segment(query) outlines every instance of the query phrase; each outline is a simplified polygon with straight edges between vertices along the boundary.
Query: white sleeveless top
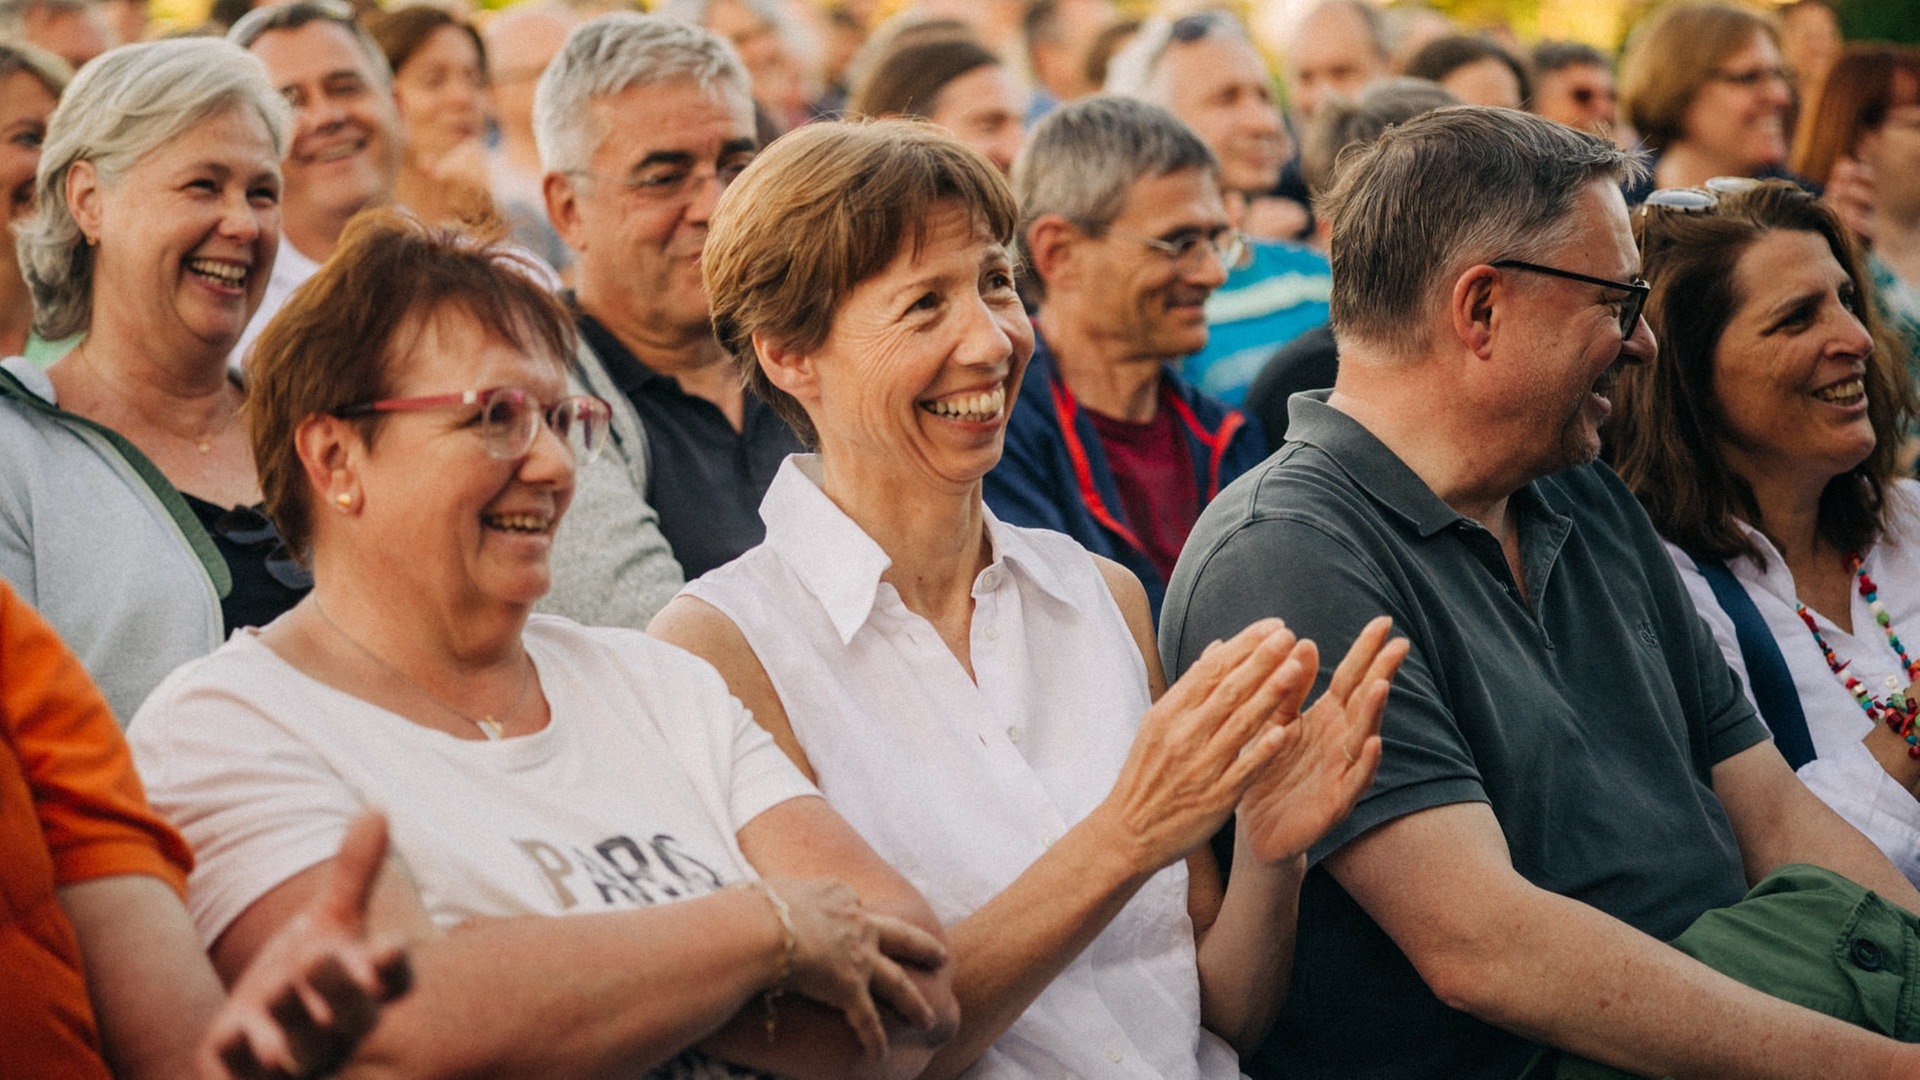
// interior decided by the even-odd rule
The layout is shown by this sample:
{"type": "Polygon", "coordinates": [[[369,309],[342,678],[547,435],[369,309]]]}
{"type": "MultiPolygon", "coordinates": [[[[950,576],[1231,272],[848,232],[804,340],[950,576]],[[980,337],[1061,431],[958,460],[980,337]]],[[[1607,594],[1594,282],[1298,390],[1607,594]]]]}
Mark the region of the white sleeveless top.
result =
{"type": "MultiPolygon", "coordinates": [[[[976,578],[970,642],[976,685],[928,622],[907,609],[892,586],[879,580],[889,556],[819,490],[817,458],[796,455],[786,460],[763,501],[766,542],[688,585],[684,592],[715,606],[735,623],[761,660],[829,802],[924,894],[944,924],[956,922],[999,893],[1110,792],[1150,699],[1145,668],[1132,635],[1090,554],[1063,534],[1008,526],[986,513],[994,560],[976,578]]],[[[1239,1077],[1235,1053],[1200,1024],[1199,990],[1184,862],[1157,873],[966,1075],[974,1078],[1239,1077]]]]}

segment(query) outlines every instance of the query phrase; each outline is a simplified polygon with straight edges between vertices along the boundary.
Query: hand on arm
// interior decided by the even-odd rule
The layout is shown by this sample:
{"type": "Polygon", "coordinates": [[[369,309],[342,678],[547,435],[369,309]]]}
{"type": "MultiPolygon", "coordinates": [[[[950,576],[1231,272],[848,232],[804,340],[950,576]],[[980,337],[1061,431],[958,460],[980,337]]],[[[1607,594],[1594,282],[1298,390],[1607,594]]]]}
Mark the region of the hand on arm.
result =
{"type": "MultiPolygon", "coordinates": [[[[873,988],[894,1006],[883,1014],[885,1057],[876,1056],[871,1004],[838,1014],[816,1002],[783,1009],[778,1044],[771,1047],[747,1010],[704,1046],[717,1056],[787,1074],[843,1076],[854,1067],[898,1076],[917,1076],[934,1047],[946,1043],[957,1023],[952,986],[953,970],[942,955],[931,962],[896,928],[889,939],[904,947],[881,958],[889,970],[885,985],[873,988]],[[893,969],[919,991],[926,1013],[911,1003],[893,969]]],[[[785,802],[754,819],[738,836],[743,852],[761,875],[835,878],[850,886],[864,907],[887,925],[897,920],[944,940],[944,931],[919,893],[884,861],[821,799],[802,799],[785,802]]],[[[704,658],[720,672],[728,687],[786,755],[811,780],[815,776],[768,676],[740,630],[714,606],[684,595],[670,602],[648,627],[648,633],[704,658]]]]}
{"type": "Polygon", "coordinates": [[[748,1006],[701,1046],[712,1055],[795,1078],[864,1076],[908,1078],[917,1075],[958,1023],[943,932],[921,896],[882,860],[821,798],[800,798],[783,802],[754,818],[738,835],[742,852],[790,908],[795,940],[790,988],[797,996],[748,1006]],[[778,1010],[770,1018],[761,1006],[778,1010]]]}
{"type": "MultiPolygon", "coordinates": [[[[366,911],[371,936],[404,938],[409,944],[415,986],[407,996],[388,1006],[347,1070],[347,1076],[429,1077],[471,1075],[542,1078],[637,1075],[712,1035],[781,980],[785,955],[784,933],[772,907],[757,888],[741,885],[698,898],[652,907],[583,915],[473,920],[447,933],[434,928],[412,883],[390,862],[377,875],[366,911]]],[[[270,938],[320,895],[332,862],[297,873],[255,901],[214,943],[215,966],[232,978],[265,949],[270,938]]],[[[811,922],[815,900],[797,892],[802,908],[795,920],[811,922]]],[[[753,1031],[765,1038],[756,1007],[753,1031]]],[[[845,1033],[838,1015],[820,1010],[845,1033]]]]}
{"type": "Polygon", "coordinates": [[[1514,871],[1497,821],[1485,803],[1460,803],[1424,810],[1385,823],[1345,845],[1325,861],[1333,876],[1397,943],[1441,1001],[1503,1028],[1640,1074],[1754,1080],[1778,1077],[1913,1075],[1920,1051],[1748,988],[1585,904],[1538,889],[1514,871]]]}

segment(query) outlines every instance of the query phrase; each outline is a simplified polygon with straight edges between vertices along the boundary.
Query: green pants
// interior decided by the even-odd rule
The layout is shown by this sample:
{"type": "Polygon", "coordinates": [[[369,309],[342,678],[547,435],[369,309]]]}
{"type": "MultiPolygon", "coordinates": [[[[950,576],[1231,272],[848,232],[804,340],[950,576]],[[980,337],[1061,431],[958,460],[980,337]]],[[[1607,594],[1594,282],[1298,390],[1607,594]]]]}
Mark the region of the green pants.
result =
{"type": "MultiPolygon", "coordinates": [[[[1705,913],[1672,943],[1676,948],[1738,981],[1779,998],[1906,1042],[1920,1042],[1920,933],[1920,919],[1837,874],[1816,867],[1796,864],[1783,867],[1761,881],[1739,904],[1705,913]]],[[[1560,1056],[1555,1070],[1546,1058],[1527,1074],[1569,1080],[1627,1080],[1632,1074],[1568,1054],[1560,1056]]]]}

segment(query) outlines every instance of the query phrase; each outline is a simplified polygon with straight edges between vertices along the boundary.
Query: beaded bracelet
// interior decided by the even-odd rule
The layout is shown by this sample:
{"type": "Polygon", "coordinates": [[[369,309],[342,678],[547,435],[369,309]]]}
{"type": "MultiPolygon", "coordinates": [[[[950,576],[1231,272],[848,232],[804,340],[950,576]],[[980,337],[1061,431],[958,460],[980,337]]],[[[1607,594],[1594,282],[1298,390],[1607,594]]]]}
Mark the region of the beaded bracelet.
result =
{"type": "Polygon", "coordinates": [[[775,1039],[777,1025],[776,1000],[787,993],[795,972],[795,959],[797,947],[797,935],[790,907],[783,897],[762,879],[753,879],[746,884],[758,890],[771,904],[781,927],[783,938],[783,953],[779,977],[762,995],[766,1035],[770,1045],[775,1039]]]}

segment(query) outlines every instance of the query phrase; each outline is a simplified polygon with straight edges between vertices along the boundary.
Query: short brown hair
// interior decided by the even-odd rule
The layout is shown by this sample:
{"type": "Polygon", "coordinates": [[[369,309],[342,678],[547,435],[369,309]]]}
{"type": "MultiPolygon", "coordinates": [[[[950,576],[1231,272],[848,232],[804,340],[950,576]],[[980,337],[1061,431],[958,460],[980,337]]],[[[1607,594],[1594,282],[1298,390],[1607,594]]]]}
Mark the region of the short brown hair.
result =
{"type": "Polygon", "coordinates": [[[418,50],[441,28],[451,27],[464,32],[476,48],[482,80],[488,81],[485,44],[473,26],[446,11],[428,4],[416,4],[379,13],[368,23],[368,32],[384,54],[391,70],[396,76],[418,50]]]}
{"type": "Polygon", "coordinates": [[[1749,44],[1757,34],[1766,36],[1779,45],[1778,25],[1765,15],[1726,3],[1679,3],[1659,9],[1635,26],[1627,39],[1621,67],[1619,104],[1626,122],[1639,132],[1649,149],[1659,151],[1683,138],[1682,124],[1688,108],[1722,62],[1749,44]]]}
{"type": "Polygon", "coordinates": [[[1532,259],[1568,240],[1581,222],[1575,209],[1584,189],[1597,181],[1616,182],[1641,175],[1638,157],[1605,140],[1529,113],[1483,106],[1455,106],[1433,110],[1385,130],[1374,142],[1354,147],[1340,158],[1331,187],[1316,198],[1316,210],[1330,225],[1329,257],[1332,269],[1330,320],[1343,353],[1359,342],[1402,360],[1419,356],[1434,345],[1430,331],[1431,313],[1459,273],[1472,265],[1506,259],[1532,259]]]}
{"type": "Polygon", "coordinates": [[[1659,533],[1692,555],[1709,558],[1763,557],[1734,521],[1766,529],[1748,483],[1732,471],[1720,449],[1724,427],[1713,393],[1713,361],[1719,340],[1743,299],[1737,291],[1736,264],[1757,239],[1771,231],[1807,231],[1820,235],[1851,280],[1858,302],[1856,314],[1876,342],[1864,379],[1876,448],[1861,465],[1829,482],[1820,498],[1818,529],[1822,538],[1844,550],[1865,549],[1881,531],[1884,489],[1896,477],[1899,442],[1912,405],[1905,379],[1905,348],[1879,325],[1861,249],[1828,207],[1789,181],[1767,181],[1739,194],[1723,195],[1709,213],[1658,209],[1635,212],[1634,232],[1643,257],[1643,274],[1653,288],[1644,313],[1660,345],[1653,363],[1626,368],[1620,377],[1607,436],[1609,461],[1645,506],[1659,533]]]}
{"type": "Polygon", "coordinates": [[[1878,44],[1848,46],[1828,73],[1822,85],[1802,110],[1794,144],[1793,171],[1825,186],[1839,160],[1853,155],[1861,138],[1882,126],[1893,107],[1920,103],[1920,52],[1911,48],[1878,44]]]}
{"type": "MultiPolygon", "coordinates": [[[[296,556],[305,559],[310,551],[312,519],[308,483],[295,443],[295,432],[306,417],[389,396],[412,344],[431,317],[451,309],[465,314],[494,335],[526,352],[545,351],[563,365],[573,356],[575,342],[572,318],[537,278],[539,270],[522,250],[452,228],[428,225],[401,211],[377,209],[358,214],[342,233],[336,251],[319,272],[296,291],[260,335],[248,363],[250,436],[267,512],[296,556]]],[[[370,446],[376,438],[381,421],[376,416],[359,422],[370,446]]]]}
{"type": "Polygon", "coordinates": [[[817,432],[797,401],[772,385],[761,369],[751,338],[757,333],[796,351],[816,350],[826,339],[837,311],[854,287],[883,270],[909,242],[918,251],[941,204],[957,203],[972,216],[981,232],[1012,248],[1017,219],[1013,197],[1000,173],[988,160],[941,129],[922,120],[816,123],[787,134],[762,153],[729,188],[713,215],[701,260],[715,334],[736,360],[750,389],[762,396],[808,445],[817,445],[817,432]]]}
{"type": "Polygon", "coordinates": [[[937,109],[939,97],[949,83],[977,69],[1000,66],[1000,60],[982,45],[970,39],[952,38],[908,43],[885,55],[854,91],[848,105],[849,116],[881,118],[892,116],[928,117],[937,109]]]}

